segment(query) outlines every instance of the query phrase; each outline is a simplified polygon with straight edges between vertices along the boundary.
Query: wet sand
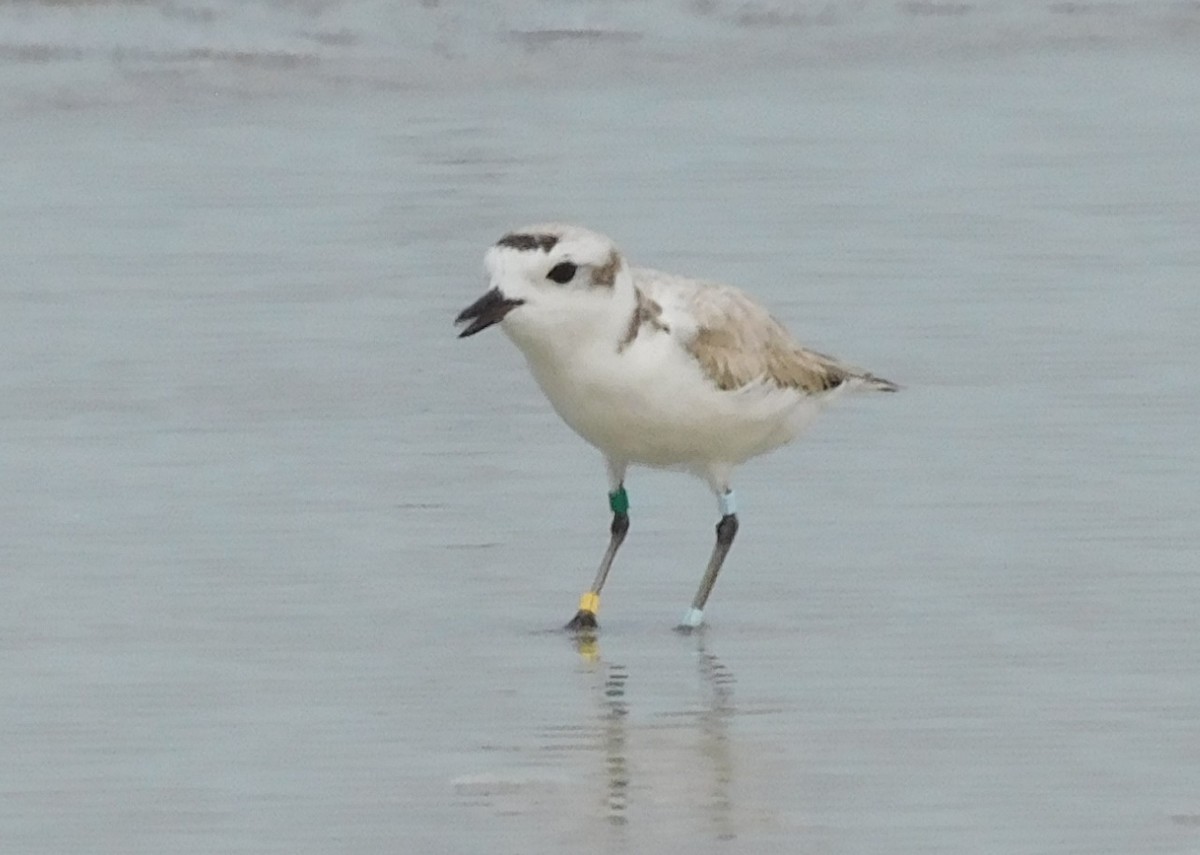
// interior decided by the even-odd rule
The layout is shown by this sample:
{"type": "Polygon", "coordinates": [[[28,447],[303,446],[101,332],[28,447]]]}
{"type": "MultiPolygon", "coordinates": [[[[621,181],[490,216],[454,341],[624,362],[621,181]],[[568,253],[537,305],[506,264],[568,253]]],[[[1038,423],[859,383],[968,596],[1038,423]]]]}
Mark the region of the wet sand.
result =
{"type": "Polygon", "coordinates": [[[533,93],[519,86],[451,95],[403,91],[46,111],[0,124],[9,177],[0,204],[6,271],[0,282],[0,451],[3,578],[0,582],[0,827],[6,852],[559,852],[563,851],[1189,853],[1200,847],[1200,677],[1198,294],[1200,79],[1189,54],[1101,52],[911,64],[883,62],[701,81],[666,103],[650,85],[613,81],[533,93]],[[558,422],[502,335],[455,340],[451,318],[482,289],[481,250],[509,227],[555,217],[610,232],[636,262],[738,283],[758,296],[804,341],[904,383],[903,394],[853,400],[826,414],[805,440],[741,472],[742,530],[697,637],[671,632],[702,571],[716,518],[705,486],[684,476],[634,471],[632,528],[606,592],[598,642],[582,646],[558,631],[594,572],[608,524],[600,458],[558,422]]]}

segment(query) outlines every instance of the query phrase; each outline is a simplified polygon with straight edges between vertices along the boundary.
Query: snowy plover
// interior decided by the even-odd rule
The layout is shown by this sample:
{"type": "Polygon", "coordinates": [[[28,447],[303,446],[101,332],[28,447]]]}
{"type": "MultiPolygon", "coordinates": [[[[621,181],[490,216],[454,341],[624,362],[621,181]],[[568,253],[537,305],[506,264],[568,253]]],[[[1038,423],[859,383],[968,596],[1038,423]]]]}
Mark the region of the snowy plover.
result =
{"type": "Polygon", "coordinates": [[[470,336],[498,323],[524,354],[533,375],[559,416],[580,436],[601,451],[606,459],[612,517],[610,540],[593,583],[567,628],[595,628],[600,593],[629,525],[625,473],[630,464],[688,471],[704,479],[716,495],[721,516],[711,557],[681,629],[699,627],[707,600],[739,526],[730,475],[738,464],[790,442],[828,402],[855,388],[896,392],[897,385],[797,344],[765,309],[732,287],[629,266],[610,238],[578,226],[544,223],[507,234],[486,252],[485,263],[491,289],[458,316],[456,323],[470,322],[459,336],[470,336]]]}

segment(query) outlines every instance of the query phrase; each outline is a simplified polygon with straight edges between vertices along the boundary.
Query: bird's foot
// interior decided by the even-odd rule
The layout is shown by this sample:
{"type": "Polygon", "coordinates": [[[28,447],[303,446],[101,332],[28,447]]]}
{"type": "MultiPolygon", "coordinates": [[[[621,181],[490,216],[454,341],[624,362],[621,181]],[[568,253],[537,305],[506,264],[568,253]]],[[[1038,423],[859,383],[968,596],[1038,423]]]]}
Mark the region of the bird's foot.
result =
{"type": "Polygon", "coordinates": [[[683,634],[690,634],[701,628],[703,624],[703,609],[690,608],[685,614],[679,625],[676,626],[676,631],[683,634]]]}
{"type": "Polygon", "coordinates": [[[598,628],[596,617],[599,607],[599,593],[592,591],[588,591],[583,594],[580,599],[579,609],[574,617],[566,624],[565,628],[572,631],[593,630],[598,628]]]}
{"type": "Polygon", "coordinates": [[[570,631],[578,632],[582,630],[593,630],[598,628],[598,624],[595,613],[591,611],[580,609],[572,619],[566,624],[564,628],[570,631]]]}
{"type": "Polygon", "coordinates": [[[580,632],[581,629],[600,629],[600,624],[596,622],[596,616],[594,611],[588,611],[579,609],[563,629],[569,629],[573,632],[580,632]]]}

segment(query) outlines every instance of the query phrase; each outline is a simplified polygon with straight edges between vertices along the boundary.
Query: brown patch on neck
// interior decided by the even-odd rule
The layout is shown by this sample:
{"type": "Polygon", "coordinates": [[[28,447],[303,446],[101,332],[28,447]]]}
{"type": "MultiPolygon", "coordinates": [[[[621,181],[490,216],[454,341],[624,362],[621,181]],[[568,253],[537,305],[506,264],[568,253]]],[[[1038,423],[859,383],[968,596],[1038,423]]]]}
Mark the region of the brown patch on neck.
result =
{"type": "Polygon", "coordinates": [[[639,289],[635,289],[637,301],[634,310],[631,315],[629,325],[617,349],[619,353],[624,351],[637,337],[643,326],[648,326],[653,330],[670,332],[670,328],[661,319],[661,306],[655,301],[649,298],[639,289]]]}
{"type": "Polygon", "coordinates": [[[604,264],[593,268],[591,279],[591,285],[599,287],[614,287],[616,277],[622,259],[617,251],[613,250],[604,264]]]}

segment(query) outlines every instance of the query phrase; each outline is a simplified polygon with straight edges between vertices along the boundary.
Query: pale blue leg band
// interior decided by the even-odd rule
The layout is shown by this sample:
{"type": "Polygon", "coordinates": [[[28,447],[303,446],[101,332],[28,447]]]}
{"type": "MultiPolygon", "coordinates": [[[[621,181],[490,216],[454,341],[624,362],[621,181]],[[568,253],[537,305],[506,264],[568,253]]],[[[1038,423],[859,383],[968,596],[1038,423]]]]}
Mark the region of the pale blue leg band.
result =
{"type": "Polygon", "coordinates": [[[722,517],[732,515],[737,513],[737,506],[735,492],[731,489],[719,496],[718,501],[719,509],[722,517]]]}
{"type": "Polygon", "coordinates": [[[685,614],[681,622],[681,626],[692,628],[697,628],[702,624],[703,618],[703,610],[694,608],[690,608],[685,614]]]}

